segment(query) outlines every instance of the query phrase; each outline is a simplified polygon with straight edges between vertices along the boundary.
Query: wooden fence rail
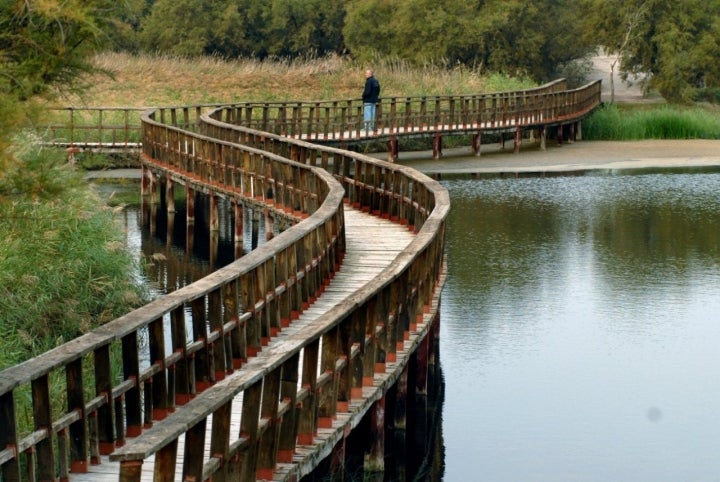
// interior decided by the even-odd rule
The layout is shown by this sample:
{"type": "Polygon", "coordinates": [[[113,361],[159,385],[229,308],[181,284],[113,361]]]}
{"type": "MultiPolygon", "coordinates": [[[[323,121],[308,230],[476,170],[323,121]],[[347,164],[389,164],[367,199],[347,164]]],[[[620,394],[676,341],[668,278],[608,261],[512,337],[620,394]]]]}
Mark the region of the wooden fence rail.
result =
{"type": "MultiPolygon", "coordinates": [[[[402,376],[402,366],[388,374],[374,390],[364,392],[387,363],[395,363],[410,331],[417,335],[413,343],[422,343],[438,327],[427,320],[427,312],[437,312],[449,199],[443,186],[416,171],[328,145],[347,138],[360,120],[360,103],[354,100],[325,102],[243,103],[220,107],[183,106],[143,112],[141,137],[144,178],[150,180],[151,200],[156,200],[161,185],[183,184],[188,191],[226,198],[233,206],[251,202],[297,223],[254,251],[214,273],[42,355],[0,372],[0,481],[66,480],[71,473],[81,473],[107,455],[121,462],[121,480],[139,480],[142,463],[151,453],[156,456],[155,480],[169,480],[177,461],[187,477],[248,480],[271,474],[278,463],[286,461],[359,393],[367,408],[402,376]],[[413,240],[384,271],[352,296],[278,346],[267,348],[269,340],[307,308],[337,271],[346,251],[344,203],[405,226],[415,234],[413,240]],[[212,454],[207,457],[197,451],[210,417],[212,454]],[[238,409],[242,414],[241,431],[229,434],[228,419],[238,409]],[[180,436],[191,442],[181,460],[175,450],[180,436]],[[234,396],[243,392],[242,407],[232,406],[234,396]],[[192,313],[190,329],[186,324],[186,313],[192,313]]],[[[376,125],[388,136],[496,129],[500,131],[576,123],[600,103],[599,82],[570,91],[561,80],[533,90],[489,95],[382,99],[376,125]]],[[[315,462],[327,453],[328,447],[318,447],[315,462]]],[[[132,131],[129,108],[123,128],[132,131]]],[[[101,114],[98,129],[104,132],[106,113],[101,114]]],[[[296,466],[295,477],[312,468],[296,466]]]]}
{"type": "MultiPolygon", "coordinates": [[[[283,160],[271,154],[194,135],[166,149],[164,156],[155,150],[157,162],[171,162],[174,158],[191,159],[183,176],[199,184],[221,165],[220,159],[242,159],[242,165],[235,170],[235,182],[223,187],[238,203],[250,185],[262,192],[280,187],[265,175],[267,166],[278,163],[283,178],[305,180],[292,186],[287,198],[307,200],[293,204],[293,214],[305,219],[300,230],[288,230],[234,263],[193,284],[172,293],[57,348],[0,373],[0,478],[4,481],[66,479],[71,472],[86,472],[88,463],[99,463],[100,456],[116,449],[199,392],[238,368],[246,359],[259,351],[271,332],[304,307],[318,292],[324,279],[330,277],[343,255],[342,189],[327,172],[283,160]],[[192,332],[186,332],[185,312],[192,312],[192,332]],[[205,156],[211,151],[220,157],[214,161],[205,156]],[[50,402],[60,397],[62,406],[50,402]],[[166,334],[173,346],[165,346],[166,334]]],[[[178,129],[155,123],[148,118],[145,137],[159,138],[165,143],[178,129]]],[[[280,216],[288,214],[278,206],[271,206],[280,216]]]]}
{"type": "MultiPolygon", "coordinates": [[[[360,99],[319,101],[275,102],[244,102],[233,104],[233,109],[225,111],[224,121],[264,132],[331,145],[341,145],[369,137],[379,139],[397,136],[426,136],[430,134],[473,134],[479,132],[512,132],[519,128],[537,128],[563,124],[571,119],[577,121],[600,104],[601,83],[597,81],[577,89],[567,90],[567,81],[560,79],[536,88],[519,91],[465,95],[402,97],[384,97],[379,100],[374,133],[366,133],[363,129],[363,107],[360,99]]],[[[49,143],[59,146],[103,150],[140,147],[140,115],[149,108],[100,108],[64,108],[52,109],[58,115],[44,130],[49,143]]],[[[216,103],[162,108],[159,120],[164,124],[193,129],[202,114],[222,106],[216,103]]]]}

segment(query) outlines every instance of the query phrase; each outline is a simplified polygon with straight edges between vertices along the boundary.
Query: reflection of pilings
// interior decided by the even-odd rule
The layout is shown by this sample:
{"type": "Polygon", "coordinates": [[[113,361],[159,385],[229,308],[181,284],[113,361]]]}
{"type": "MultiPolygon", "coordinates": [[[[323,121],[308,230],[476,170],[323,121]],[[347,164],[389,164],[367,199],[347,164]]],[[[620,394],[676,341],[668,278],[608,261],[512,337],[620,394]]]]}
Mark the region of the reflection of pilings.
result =
{"type": "Polygon", "coordinates": [[[264,214],[265,220],[265,240],[271,240],[274,236],[274,218],[269,214],[266,209],[264,214]]]}
{"type": "Polygon", "coordinates": [[[166,243],[167,248],[170,249],[173,243],[173,237],[175,221],[175,213],[175,211],[168,212],[167,222],[166,243]]]}
{"type": "Polygon", "coordinates": [[[209,259],[210,267],[213,271],[217,268],[216,263],[218,258],[219,240],[219,231],[215,230],[211,230],[210,234],[209,243],[209,259]]]}
{"type": "Polygon", "coordinates": [[[186,247],[185,252],[188,257],[191,254],[194,246],[194,234],[195,212],[195,190],[188,185],[186,185],[186,247]]]}
{"type": "Polygon", "coordinates": [[[166,186],[165,197],[167,208],[167,213],[175,213],[176,209],[175,207],[174,190],[174,181],[169,177],[166,181],[166,186]]]}
{"type": "Polygon", "coordinates": [[[218,207],[219,197],[210,195],[209,198],[209,227],[210,231],[218,231],[219,227],[219,211],[218,207]]]}
{"type": "Polygon", "coordinates": [[[252,213],[251,241],[251,249],[253,250],[257,248],[259,239],[260,214],[257,210],[253,210],[252,213]]]}
{"type": "Polygon", "coordinates": [[[395,461],[393,477],[394,480],[406,480],[406,473],[405,469],[407,462],[407,440],[406,436],[407,422],[408,390],[408,384],[409,366],[406,365],[397,381],[395,388],[394,410],[391,416],[393,444],[393,457],[395,461]]]}
{"type": "Polygon", "coordinates": [[[235,244],[235,258],[237,259],[243,256],[243,235],[244,231],[243,226],[243,205],[237,202],[233,203],[234,221],[234,231],[233,235],[235,244]]]}
{"type": "Polygon", "coordinates": [[[385,449],[386,397],[384,396],[373,404],[370,413],[370,436],[371,443],[369,451],[365,454],[364,461],[364,470],[368,472],[383,472],[385,469],[385,449]]]}

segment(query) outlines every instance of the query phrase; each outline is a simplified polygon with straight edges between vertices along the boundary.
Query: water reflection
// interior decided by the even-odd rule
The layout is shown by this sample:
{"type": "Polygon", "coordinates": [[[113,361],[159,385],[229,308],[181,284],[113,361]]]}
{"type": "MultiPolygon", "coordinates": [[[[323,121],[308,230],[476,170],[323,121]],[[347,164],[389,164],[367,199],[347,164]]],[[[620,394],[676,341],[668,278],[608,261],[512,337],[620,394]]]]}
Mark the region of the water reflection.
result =
{"type": "Polygon", "coordinates": [[[716,406],[720,406],[720,365],[716,348],[720,333],[720,174],[654,174],[639,175],[445,181],[453,203],[448,234],[449,280],[444,291],[441,354],[447,384],[443,426],[446,449],[445,480],[713,480],[720,468],[714,449],[720,441],[716,406]]]}

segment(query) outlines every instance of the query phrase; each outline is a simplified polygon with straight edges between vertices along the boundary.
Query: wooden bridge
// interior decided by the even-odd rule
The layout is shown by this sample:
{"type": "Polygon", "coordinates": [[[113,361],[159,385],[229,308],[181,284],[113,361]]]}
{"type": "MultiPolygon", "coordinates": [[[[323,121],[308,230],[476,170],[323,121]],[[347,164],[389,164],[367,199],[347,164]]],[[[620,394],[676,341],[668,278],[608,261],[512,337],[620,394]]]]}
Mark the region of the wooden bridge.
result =
{"type": "Polygon", "coordinates": [[[178,185],[186,192],[188,223],[194,222],[194,201],[200,194],[210,200],[210,230],[217,229],[219,199],[226,199],[234,213],[236,237],[241,238],[243,206],[251,206],[290,226],[263,245],[212,274],[33,359],[0,372],[0,481],[98,480],[298,480],[325,463],[334,479],[342,480],[347,440],[360,428],[372,434],[362,447],[367,471],[383,471],[389,430],[402,446],[410,421],[427,424],[429,391],[436,382],[440,300],[444,278],[444,242],[449,203],[447,191],[435,181],[411,169],[338,148],[365,137],[386,138],[391,149],[397,137],[471,133],[477,143],[484,131],[512,132],[517,146],[523,130],[537,130],[542,140],[548,127],[576,136],[580,120],[600,103],[599,83],[570,91],[560,81],[534,90],[492,95],[382,100],[375,133],[359,133],[360,104],[355,101],[320,103],[245,103],[219,107],[158,108],[141,115],[143,189],[149,201],[173,212],[178,185]]]}

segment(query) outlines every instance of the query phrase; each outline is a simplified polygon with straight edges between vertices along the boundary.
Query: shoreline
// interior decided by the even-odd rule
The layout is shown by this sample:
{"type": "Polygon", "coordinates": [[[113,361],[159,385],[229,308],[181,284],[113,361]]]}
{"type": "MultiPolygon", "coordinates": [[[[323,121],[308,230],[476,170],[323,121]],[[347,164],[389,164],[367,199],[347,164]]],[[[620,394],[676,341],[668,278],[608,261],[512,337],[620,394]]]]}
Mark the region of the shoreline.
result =
{"type": "Polygon", "coordinates": [[[638,141],[579,141],[557,145],[549,145],[543,152],[537,143],[522,145],[520,154],[514,154],[510,142],[504,150],[494,145],[483,145],[480,156],[474,155],[469,148],[448,149],[440,159],[433,159],[430,152],[412,153],[412,159],[408,158],[410,153],[401,153],[397,163],[416,169],[431,177],[450,174],[471,176],[492,175],[533,175],[571,173],[587,171],[611,171],[641,169],[705,169],[720,168],[720,140],[642,140],[638,141]]]}
{"type": "MultiPolygon", "coordinates": [[[[549,145],[543,152],[537,143],[531,144],[525,141],[519,154],[514,154],[510,142],[504,150],[497,145],[483,145],[480,156],[474,155],[469,147],[446,149],[441,159],[433,159],[431,151],[401,152],[397,164],[411,167],[431,177],[448,176],[475,177],[536,175],[568,175],[590,172],[664,169],[668,170],[707,169],[720,169],[720,140],[642,140],[638,141],[579,141],[557,145],[549,145]]],[[[85,179],[140,179],[140,168],[128,168],[91,171],[85,173],[85,179]]],[[[383,160],[387,158],[387,153],[374,153],[370,156],[383,160]]]]}

